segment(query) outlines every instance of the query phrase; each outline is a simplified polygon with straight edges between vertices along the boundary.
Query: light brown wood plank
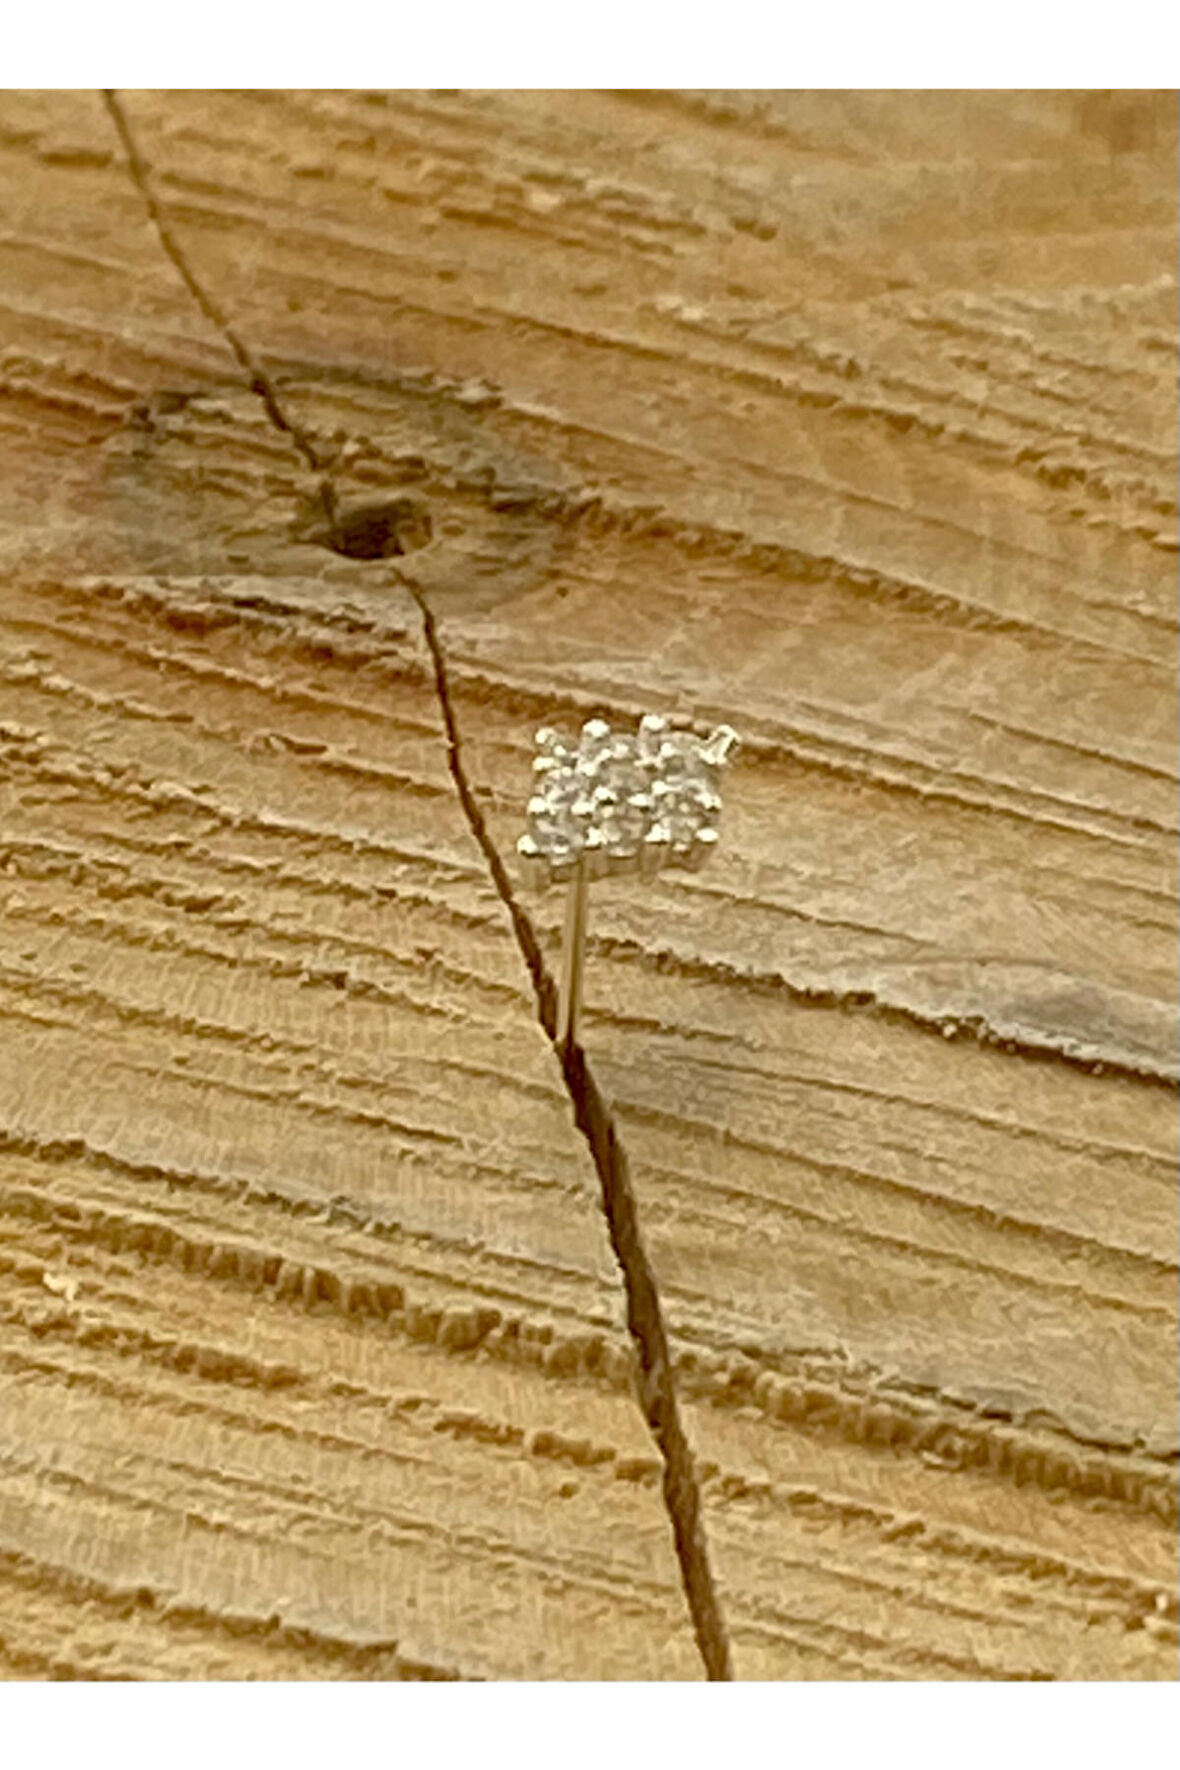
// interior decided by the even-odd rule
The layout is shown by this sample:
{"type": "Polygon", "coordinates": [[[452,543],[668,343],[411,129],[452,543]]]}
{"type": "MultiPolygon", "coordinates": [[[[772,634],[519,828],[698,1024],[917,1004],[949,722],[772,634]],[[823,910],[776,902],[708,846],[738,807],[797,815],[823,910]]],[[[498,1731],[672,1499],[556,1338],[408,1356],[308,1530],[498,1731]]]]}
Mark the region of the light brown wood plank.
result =
{"type": "MultiPolygon", "coordinates": [[[[437,618],[471,779],[502,855],[519,835],[535,725],[655,710],[740,730],[719,855],[704,874],[594,887],[585,1042],[626,1142],[701,1480],[707,1536],[740,1678],[1174,1678],[1176,1653],[1175,97],[1160,93],[174,93],[125,99],[183,248],[354,493],[412,489],[430,503],[436,540],[411,563],[437,618]]],[[[164,258],[97,94],[0,96],[0,1675],[10,1678],[688,1678],[700,1675],[651,1443],[634,1396],[621,1290],[593,1174],[503,909],[455,795],[419,612],[388,566],[336,557],[294,534],[300,468],[164,258]]],[[[559,893],[524,901],[556,958],[559,893]]]]}

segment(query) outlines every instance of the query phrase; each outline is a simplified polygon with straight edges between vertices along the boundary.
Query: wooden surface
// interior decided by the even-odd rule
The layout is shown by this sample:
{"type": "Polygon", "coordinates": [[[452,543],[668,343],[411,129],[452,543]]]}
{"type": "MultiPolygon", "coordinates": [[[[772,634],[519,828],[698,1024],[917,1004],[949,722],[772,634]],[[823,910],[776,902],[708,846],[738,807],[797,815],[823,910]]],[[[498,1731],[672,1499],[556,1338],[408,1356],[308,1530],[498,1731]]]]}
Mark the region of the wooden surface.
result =
{"type": "MultiPolygon", "coordinates": [[[[429,501],[436,539],[412,564],[437,618],[471,777],[503,855],[519,834],[535,725],[652,710],[741,730],[719,858],[700,876],[594,887],[585,1040],[620,1123],[662,1296],[739,1678],[1174,1678],[1176,1674],[1176,101],[1172,94],[177,93],[124,99],[187,255],[355,492],[412,491],[429,501]]],[[[387,565],[341,559],[293,537],[301,470],[163,254],[97,94],[0,94],[0,1669],[9,1678],[692,1678],[700,1675],[651,1444],[633,1393],[619,1282],[589,1164],[504,911],[455,798],[418,611],[387,565]]],[[[559,894],[523,899],[556,961],[559,894]]]]}

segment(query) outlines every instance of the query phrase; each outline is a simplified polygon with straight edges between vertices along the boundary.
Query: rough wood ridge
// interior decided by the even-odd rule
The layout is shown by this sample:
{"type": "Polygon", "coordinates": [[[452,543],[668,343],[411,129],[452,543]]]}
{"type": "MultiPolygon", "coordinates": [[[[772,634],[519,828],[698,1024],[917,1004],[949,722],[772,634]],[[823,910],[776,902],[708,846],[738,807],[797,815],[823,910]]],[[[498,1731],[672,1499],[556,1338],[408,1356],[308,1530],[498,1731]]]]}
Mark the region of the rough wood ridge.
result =
{"type": "Polygon", "coordinates": [[[666,1324],[667,1381],[644,1394],[650,1419],[675,1383],[737,1677],[1174,1678],[1176,1661],[1175,758],[1175,100],[1172,94],[172,93],[133,101],[163,225],[214,305],[212,333],[166,259],[98,94],[7,94],[0,107],[0,1013],[0,1672],[9,1677],[695,1677],[702,1670],[664,1502],[671,1476],[636,1407],[627,1306],[584,1141],[626,1139],[631,1192],[666,1324]],[[520,903],[491,863],[518,834],[535,724],[654,710],[742,729],[722,855],[699,877],[596,886],[586,1044],[562,1073],[543,1034],[561,902],[520,903]],[[435,539],[407,565],[340,557],[308,542],[294,453],[348,498],[414,495],[429,506],[435,539]]]}

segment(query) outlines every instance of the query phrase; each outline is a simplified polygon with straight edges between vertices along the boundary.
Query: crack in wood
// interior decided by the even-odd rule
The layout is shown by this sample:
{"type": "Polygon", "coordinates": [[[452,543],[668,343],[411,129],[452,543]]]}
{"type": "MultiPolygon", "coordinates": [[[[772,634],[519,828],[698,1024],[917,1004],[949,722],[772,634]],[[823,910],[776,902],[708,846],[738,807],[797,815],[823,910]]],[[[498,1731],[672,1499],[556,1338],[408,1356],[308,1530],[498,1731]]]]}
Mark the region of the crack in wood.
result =
{"type": "MultiPolygon", "coordinates": [[[[419,584],[408,573],[390,568],[416,603],[433,666],[436,691],[446,737],[448,766],[465,819],[483,855],[498,894],[509,913],[516,941],[533,981],[539,1022],[557,1053],[577,1124],[595,1161],[611,1243],[623,1277],[628,1327],[637,1353],[637,1395],[663,1461],[663,1493],[697,1645],[709,1680],[731,1680],[734,1675],[729,1640],[708,1557],[698,1474],[679,1413],[673,1369],[656,1278],[643,1243],[627,1159],[611,1113],[580,1046],[572,1041],[556,1046],[556,992],[531,921],[520,905],[466,774],[448,682],[446,661],[432,610],[419,584]]],[[[159,204],[118,94],[106,89],[102,95],[127,156],[128,166],[164,249],[202,313],[225,338],[275,428],[287,436],[318,480],[317,490],[333,547],[346,556],[359,557],[341,532],[337,498],[328,463],[302,427],[288,415],[269,375],[193,272],[159,204]]]]}

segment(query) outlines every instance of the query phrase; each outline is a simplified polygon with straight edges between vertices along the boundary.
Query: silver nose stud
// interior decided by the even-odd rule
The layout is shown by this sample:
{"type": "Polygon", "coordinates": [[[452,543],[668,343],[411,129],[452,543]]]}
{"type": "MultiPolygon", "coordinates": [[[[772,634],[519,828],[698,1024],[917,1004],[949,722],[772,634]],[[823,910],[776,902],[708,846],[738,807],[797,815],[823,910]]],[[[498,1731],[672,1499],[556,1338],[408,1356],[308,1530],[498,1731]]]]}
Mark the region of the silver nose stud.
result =
{"type": "Polygon", "coordinates": [[[667,866],[698,870],[716,849],[721,806],[720,773],[739,742],[731,727],[722,724],[706,739],[670,726],[661,715],[645,715],[634,732],[617,732],[603,719],[588,720],[575,740],[547,727],[537,730],[533,793],[527,805],[527,826],[517,845],[522,882],[533,890],[564,883],[567,890],[556,1042],[563,1048],[578,1038],[584,970],[589,887],[594,878],[632,874],[648,881],[667,866]]]}

